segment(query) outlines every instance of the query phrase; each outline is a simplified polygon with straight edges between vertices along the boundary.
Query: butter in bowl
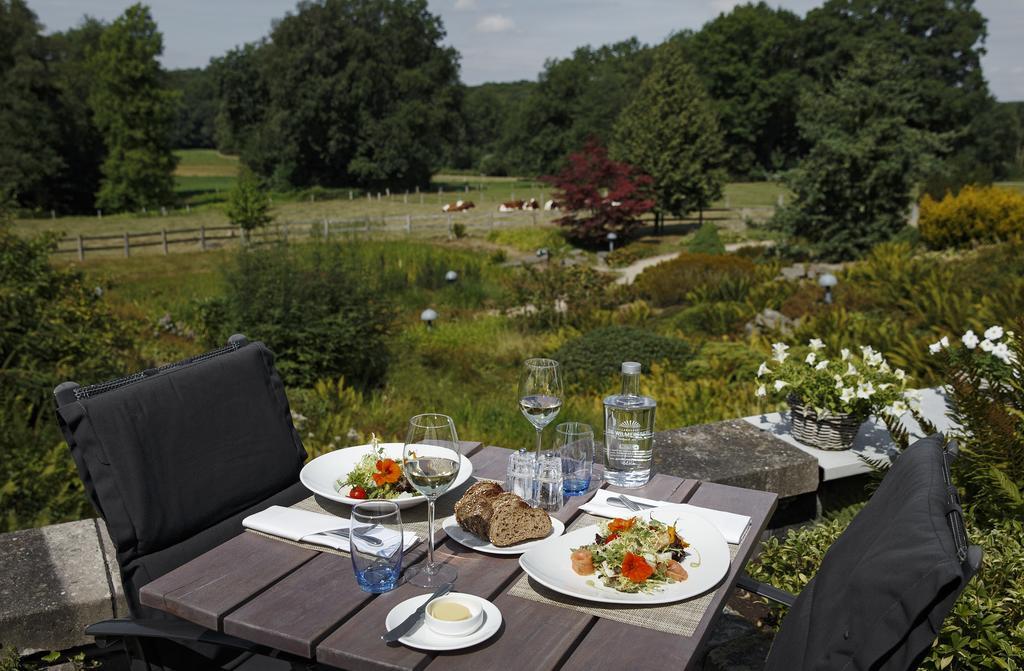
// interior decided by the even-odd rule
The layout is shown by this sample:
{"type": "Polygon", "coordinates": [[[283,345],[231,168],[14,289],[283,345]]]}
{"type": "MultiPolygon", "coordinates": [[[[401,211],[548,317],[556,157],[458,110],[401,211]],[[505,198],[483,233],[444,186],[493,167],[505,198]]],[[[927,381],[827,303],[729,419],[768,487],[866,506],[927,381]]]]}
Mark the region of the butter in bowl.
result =
{"type": "Polygon", "coordinates": [[[428,605],[425,615],[425,623],[433,632],[446,636],[460,637],[470,635],[480,628],[484,620],[484,611],[477,599],[458,594],[449,594],[434,600],[428,605]]]}

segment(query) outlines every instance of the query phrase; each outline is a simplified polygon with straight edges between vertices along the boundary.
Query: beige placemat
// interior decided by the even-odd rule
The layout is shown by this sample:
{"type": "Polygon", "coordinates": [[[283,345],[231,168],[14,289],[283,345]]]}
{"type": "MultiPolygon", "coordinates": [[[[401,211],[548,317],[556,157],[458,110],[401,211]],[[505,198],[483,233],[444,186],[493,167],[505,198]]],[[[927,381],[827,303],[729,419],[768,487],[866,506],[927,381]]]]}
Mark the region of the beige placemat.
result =
{"type": "MultiPolygon", "coordinates": [[[[632,606],[599,606],[592,602],[560,594],[536,582],[524,574],[509,591],[511,595],[530,600],[548,604],[631,625],[683,636],[692,636],[720,587],[693,599],[665,605],[640,607],[632,606]]],[[[569,531],[597,523],[601,519],[584,513],[569,527],[569,531]]],[[[738,545],[729,544],[730,558],[734,560],[738,549],[738,545]]]]}
{"type": "MultiPolygon", "coordinates": [[[[313,495],[288,507],[324,514],[328,514],[349,519],[352,507],[317,495],[313,495]]],[[[435,504],[435,535],[443,519],[454,514],[454,505],[472,484],[482,481],[493,481],[486,478],[478,478],[474,476],[461,486],[442,495],[435,504]]],[[[401,513],[403,531],[410,531],[416,534],[422,542],[428,539],[427,505],[423,503],[414,507],[403,509],[401,513]]],[[[335,554],[347,557],[350,553],[321,545],[294,541],[250,529],[245,530],[250,533],[311,550],[335,554]]]]}

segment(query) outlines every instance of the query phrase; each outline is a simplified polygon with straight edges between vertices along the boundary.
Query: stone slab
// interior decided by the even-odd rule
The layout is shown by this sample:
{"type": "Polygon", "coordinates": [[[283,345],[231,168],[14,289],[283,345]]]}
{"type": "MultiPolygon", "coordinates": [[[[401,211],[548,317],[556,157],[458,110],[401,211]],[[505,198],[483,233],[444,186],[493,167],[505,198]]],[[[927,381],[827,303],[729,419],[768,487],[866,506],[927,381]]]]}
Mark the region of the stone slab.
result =
{"type": "MultiPolygon", "coordinates": [[[[871,469],[862,457],[889,461],[896,448],[884,423],[872,416],[862,427],[849,450],[822,450],[802,444],[793,437],[788,413],[770,413],[743,418],[747,423],[800,450],[816,460],[822,472],[822,482],[868,473],[871,469]]],[[[921,414],[941,431],[946,432],[956,428],[947,416],[949,405],[946,395],[941,388],[919,390],[921,395],[921,414]]],[[[900,419],[912,435],[920,438],[925,433],[908,414],[900,419]]]]}
{"type": "Polygon", "coordinates": [[[106,564],[94,520],[84,520],[0,535],[0,636],[0,641],[17,648],[24,654],[41,650],[62,650],[90,643],[92,639],[85,636],[84,629],[87,625],[113,616],[113,609],[106,564]]]}
{"type": "Polygon", "coordinates": [[[816,491],[819,484],[818,461],[802,451],[740,419],[655,433],[654,442],[654,468],[656,472],[717,483],[777,493],[782,498],[816,491]]]}

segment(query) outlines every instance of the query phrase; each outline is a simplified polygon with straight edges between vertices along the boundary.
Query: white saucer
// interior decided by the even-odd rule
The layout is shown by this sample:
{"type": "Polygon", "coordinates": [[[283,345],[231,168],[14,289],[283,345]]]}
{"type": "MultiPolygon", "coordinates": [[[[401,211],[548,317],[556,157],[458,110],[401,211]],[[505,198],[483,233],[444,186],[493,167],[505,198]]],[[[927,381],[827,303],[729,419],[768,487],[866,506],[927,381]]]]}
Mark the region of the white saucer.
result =
{"type": "Polygon", "coordinates": [[[466,531],[459,526],[454,515],[442,520],[442,528],[449,537],[466,547],[486,553],[498,555],[519,555],[541,543],[561,536],[565,529],[564,523],[554,517],[551,517],[552,531],[547,537],[504,547],[497,546],[466,531]]]}
{"type": "MultiPolygon", "coordinates": [[[[498,631],[502,622],[502,617],[498,608],[490,602],[474,595],[459,592],[459,597],[479,601],[484,613],[484,620],[479,629],[466,636],[449,636],[438,634],[431,630],[422,619],[418,625],[397,641],[407,646],[426,651],[442,651],[455,650],[473,646],[488,639],[498,631]]],[[[399,624],[430,598],[431,594],[425,594],[405,600],[397,605],[386,616],[386,628],[390,630],[399,624]]]]}

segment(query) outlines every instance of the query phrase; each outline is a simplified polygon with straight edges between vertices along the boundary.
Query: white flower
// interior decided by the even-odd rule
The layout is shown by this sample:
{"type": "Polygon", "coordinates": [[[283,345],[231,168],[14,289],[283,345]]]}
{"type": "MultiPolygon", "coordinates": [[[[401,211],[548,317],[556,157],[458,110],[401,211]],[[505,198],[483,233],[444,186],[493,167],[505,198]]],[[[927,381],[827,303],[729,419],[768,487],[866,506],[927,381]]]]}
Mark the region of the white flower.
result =
{"type": "Polygon", "coordinates": [[[774,388],[776,392],[781,391],[784,387],[788,385],[789,384],[781,380],[777,380],[774,384],[774,388]]]}
{"type": "Polygon", "coordinates": [[[774,360],[780,363],[784,362],[788,355],[787,351],[789,347],[783,343],[776,343],[772,345],[773,359],[774,360]]]}
{"type": "Polygon", "coordinates": [[[766,374],[770,372],[770,370],[767,366],[765,362],[762,363],[758,369],[756,376],[759,378],[766,374]]]}
{"type": "Polygon", "coordinates": [[[844,385],[843,377],[837,374],[833,376],[836,383],[835,389],[843,389],[844,385]]]}
{"type": "Polygon", "coordinates": [[[1000,339],[1004,334],[1003,328],[997,325],[994,325],[987,329],[984,333],[985,338],[989,340],[995,341],[1000,339]]]}
{"type": "Polygon", "coordinates": [[[906,372],[902,369],[896,369],[893,374],[897,380],[901,381],[905,380],[906,376],[906,372]]]}
{"type": "Polygon", "coordinates": [[[890,365],[884,359],[879,366],[879,371],[883,373],[890,373],[891,369],[890,365]]]}
{"type": "Polygon", "coordinates": [[[809,340],[809,345],[812,350],[817,351],[825,348],[823,341],[817,338],[813,338],[809,340]]]}
{"type": "Polygon", "coordinates": [[[991,354],[1002,361],[1005,364],[1009,365],[1011,362],[1011,354],[1006,343],[1002,342],[995,345],[992,349],[991,354]]]}
{"type": "Polygon", "coordinates": [[[841,360],[845,361],[849,359],[851,355],[851,351],[847,348],[843,348],[841,351],[841,360]]]}
{"type": "Polygon", "coordinates": [[[840,398],[842,402],[846,403],[852,400],[856,397],[856,393],[852,387],[844,387],[841,392],[840,398]]]}
{"type": "Polygon", "coordinates": [[[885,390],[894,386],[890,383],[880,383],[878,387],[879,390],[885,390]]]}
{"type": "Polygon", "coordinates": [[[848,376],[853,375],[857,375],[858,373],[857,369],[854,367],[852,363],[848,363],[848,367],[846,373],[844,374],[848,376]]]}
{"type": "Polygon", "coordinates": [[[871,382],[862,383],[858,384],[857,390],[856,394],[858,398],[865,399],[869,399],[876,391],[873,386],[871,382]]]}
{"type": "Polygon", "coordinates": [[[928,346],[931,354],[936,354],[943,349],[949,347],[948,337],[943,336],[940,340],[928,346]]]}
{"type": "Polygon", "coordinates": [[[828,360],[822,360],[815,365],[815,370],[824,370],[827,366],[829,362],[828,360]]]}
{"type": "Polygon", "coordinates": [[[968,349],[972,350],[976,348],[979,342],[979,339],[976,334],[974,334],[973,330],[969,330],[962,336],[961,340],[964,346],[968,349]]]}
{"type": "Polygon", "coordinates": [[[813,366],[816,361],[816,355],[814,352],[810,352],[805,359],[805,363],[806,363],[813,366]]]}
{"type": "Polygon", "coordinates": [[[980,346],[983,351],[991,353],[995,346],[993,342],[987,339],[981,341],[980,346]]]}
{"type": "Polygon", "coordinates": [[[893,404],[885,408],[885,412],[895,417],[899,417],[906,413],[909,409],[909,408],[905,402],[901,400],[895,400],[893,404]]]}
{"type": "Polygon", "coordinates": [[[758,388],[755,393],[755,396],[759,397],[763,397],[766,396],[766,389],[765,385],[761,384],[758,388]]]}
{"type": "Polygon", "coordinates": [[[940,340],[939,342],[943,348],[948,348],[950,344],[948,338],[949,337],[943,336],[940,340]]]}

